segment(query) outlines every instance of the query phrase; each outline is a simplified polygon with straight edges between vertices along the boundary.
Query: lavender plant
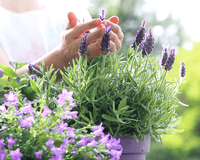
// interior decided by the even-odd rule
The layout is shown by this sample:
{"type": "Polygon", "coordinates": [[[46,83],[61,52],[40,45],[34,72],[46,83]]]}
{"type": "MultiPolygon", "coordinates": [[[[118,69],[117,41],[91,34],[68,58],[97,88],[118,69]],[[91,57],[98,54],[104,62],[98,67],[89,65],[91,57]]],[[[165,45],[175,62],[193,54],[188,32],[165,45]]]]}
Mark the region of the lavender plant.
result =
{"type": "MultiPolygon", "coordinates": [[[[145,37],[145,29],[146,21],[144,20],[137,32],[132,45],[128,48],[127,55],[127,60],[123,62],[123,54],[118,55],[114,52],[110,53],[103,48],[104,54],[95,57],[89,65],[88,64],[86,59],[83,63],[79,63],[70,67],[66,68],[66,72],[61,72],[65,87],[74,91],[74,100],[76,101],[79,121],[87,123],[91,122],[98,125],[103,121],[104,133],[109,133],[114,137],[118,135],[132,137],[136,137],[136,139],[143,140],[145,134],[150,134],[157,141],[162,142],[162,134],[166,134],[183,131],[175,128],[181,121],[181,117],[178,116],[176,112],[176,106],[181,105],[188,106],[180,102],[176,97],[176,95],[184,83],[183,78],[175,80],[174,82],[167,82],[166,77],[168,73],[172,69],[175,58],[175,49],[172,49],[169,56],[167,47],[164,48],[161,62],[155,62],[151,55],[154,48],[154,40],[153,33],[151,29],[148,30],[149,34],[145,37]],[[107,57],[108,52],[111,56],[107,57]]],[[[104,38],[109,40],[105,33],[104,38]]],[[[76,127],[81,125],[79,123],[76,127]]]]}

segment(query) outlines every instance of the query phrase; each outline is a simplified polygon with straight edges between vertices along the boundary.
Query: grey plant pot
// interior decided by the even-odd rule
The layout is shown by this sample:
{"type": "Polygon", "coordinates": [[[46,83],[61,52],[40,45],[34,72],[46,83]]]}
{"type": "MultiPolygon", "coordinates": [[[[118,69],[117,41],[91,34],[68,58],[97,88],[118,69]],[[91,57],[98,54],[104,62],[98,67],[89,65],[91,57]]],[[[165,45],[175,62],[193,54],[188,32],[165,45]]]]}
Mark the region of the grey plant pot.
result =
{"type": "Polygon", "coordinates": [[[140,141],[138,142],[137,143],[136,138],[132,137],[122,137],[118,135],[117,134],[117,139],[120,138],[120,144],[122,145],[123,149],[122,156],[121,154],[120,160],[145,160],[146,153],[150,152],[150,144],[151,136],[149,135],[145,135],[145,137],[144,141],[140,141]]]}

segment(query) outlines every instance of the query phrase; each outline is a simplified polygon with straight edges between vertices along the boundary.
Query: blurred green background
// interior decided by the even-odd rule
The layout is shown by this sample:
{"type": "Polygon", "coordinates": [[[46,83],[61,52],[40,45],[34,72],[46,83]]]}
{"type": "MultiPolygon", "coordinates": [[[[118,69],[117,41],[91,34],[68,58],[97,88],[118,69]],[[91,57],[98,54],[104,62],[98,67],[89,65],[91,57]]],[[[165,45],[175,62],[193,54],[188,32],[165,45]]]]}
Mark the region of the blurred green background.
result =
{"type": "Polygon", "coordinates": [[[160,59],[162,52],[162,46],[163,44],[167,45],[170,44],[169,49],[176,48],[176,59],[173,68],[169,73],[167,77],[167,81],[173,81],[175,77],[176,79],[179,78],[180,63],[184,59],[186,66],[186,75],[185,79],[186,83],[180,91],[181,93],[177,95],[180,101],[190,106],[188,107],[179,106],[177,109],[178,114],[182,117],[182,123],[178,125],[178,129],[184,129],[184,132],[179,134],[165,135],[163,136],[163,140],[164,146],[156,142],[152,139],[151,143],[150,152],[146,154],[146,160],[200,160],[200,90],[200,63],[198,63],[200,60],[199,52],[200,52],[200,43],[194,43],[194,41],[185,33],[184,28],[181,24],[179,19],[174,20],[170,12],[168,17],[163,20],[158,20],[156,14],[156,10],[147,10],[146,3],[144,0],[90,0],[90,6],[87,8],[93,18],[97,18],[101,12],[103,8],[106,12],[106,17],[107,19],[114,15],[118,16],[120,20],[119,25],[124,33],[124,37],[123,46],[120,53],[126,53],[127,48],[130,46],[135,35],[137,30],[141,24],[142,20],[146,20],[147,22],[146,29],[152,28],[154,32],[154,30],[163,30],[163,34],[154,34],[155,40],[155,49],[153,54],[156,58],[156,60],[160,59]],[[187,51],[183,46],[188,42],[193,43],[193,50],[187,51]]]}

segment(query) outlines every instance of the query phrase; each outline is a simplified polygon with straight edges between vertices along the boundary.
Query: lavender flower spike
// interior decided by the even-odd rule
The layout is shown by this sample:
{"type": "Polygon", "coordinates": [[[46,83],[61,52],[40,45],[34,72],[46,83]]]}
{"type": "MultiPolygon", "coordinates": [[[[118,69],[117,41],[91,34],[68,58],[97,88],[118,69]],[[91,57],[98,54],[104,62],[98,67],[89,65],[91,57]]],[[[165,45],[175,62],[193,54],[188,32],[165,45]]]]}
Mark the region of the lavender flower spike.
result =
{"type": "Polygon", "coordinates": [[[153,33],[152,29],[149,29],[149,34],[146,39],[146,52],[149,54],[153,51],[154,47],[154,38],[152,34],[153,33]]]}
{"type": "Polygon", "coordinates": [[[106,20],[105,15],[105,10],[102,10],[102,15],[100,15],[100,17],[101,21],[102,21],[106,20]]]}
{"type": "Polygon", "coordinates": [[[186,75],[186,71],[185,62],[183,60],[181,63],[180,73],[180,77],[184,78],[186,75]]]}
{"type": "Polygon", "coordinates": [[[81,55],[84,55],[86,53],[87,49],[88,41],[87,42],[88,34],[89,33],[84,33],[83,35],[83,39],[82,39],[80,44],[79,47],[79,51],[81,55]]]}
{"type": "Polygon", "coordinates": [[[105,25],[105,33],[103,35],[101,43],[101,53],[105,54],[109,52],[110,42],[110,34],[109,33],[112,28],[112,26],[107,27],[107,25],[105,25]]]}
{"type": "Polygon", "coordinates": [[[137,31],[136,36],[135,36],[131,47],[135,49],[137,45],[138,45],[144,40],[145,36],[145,30],[146,20],[143,20],[142,24],[138,30],[137,31]]]}
{"type": "Polygon", "coordinates": [[[161,66],[164,66],[165,65],[168,58],[168,46],[167,48],[164,44],[163,46],[163,54],[161,62],[161,66]]]}
{"type": "Polygon", "coordinates": [[[146,47],[146,41],[145,39],[142,43],[141,49],[141,53],[143,56],[143,58],[146,54],[147,56],[146,47]]]}
{"type": "Polygon", "coordinates": [[[4,70],[2,69],[0,69],[0,78],[2,78],[4,74],[4,70]]]}
{"type": "Polygon", "coordinates": [[[165,70],[170,71],[173,67],[173,66],[175,59],[175,49],[173,49],[172,48],[171,53],[169,56],[165,65],[165,70]]]}

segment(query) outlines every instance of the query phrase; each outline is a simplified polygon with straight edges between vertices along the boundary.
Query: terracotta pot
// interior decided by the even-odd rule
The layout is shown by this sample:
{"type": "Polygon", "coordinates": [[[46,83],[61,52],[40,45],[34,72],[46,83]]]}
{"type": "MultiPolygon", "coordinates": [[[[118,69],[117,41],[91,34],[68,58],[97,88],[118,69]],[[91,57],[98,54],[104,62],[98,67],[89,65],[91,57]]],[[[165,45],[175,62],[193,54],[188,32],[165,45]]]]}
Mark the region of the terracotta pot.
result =
{"type": "Polygon", "coordinates": [[[137,143],[136,138],[132,137],[122,137],[118,135],[117,136],[117,140],[119,137],[121,141],[120,144],[122,145],[123,149],[122,156],[121,154],[120,160],[145,160],[145,157],[146,153],[150,152],[150,144],[151,136],[149,135],[145,135],[145,137],[144,141],[140,141],[138,142],[137,143]]]}

